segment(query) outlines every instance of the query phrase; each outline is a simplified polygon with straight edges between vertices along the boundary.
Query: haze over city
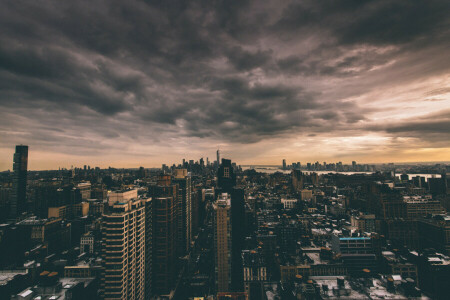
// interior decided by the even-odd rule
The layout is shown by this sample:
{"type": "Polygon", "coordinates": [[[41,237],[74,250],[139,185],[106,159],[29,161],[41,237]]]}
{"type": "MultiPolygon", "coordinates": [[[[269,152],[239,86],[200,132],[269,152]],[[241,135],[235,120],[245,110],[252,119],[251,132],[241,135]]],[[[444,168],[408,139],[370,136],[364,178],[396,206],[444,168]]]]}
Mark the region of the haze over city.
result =
{"type": "Polygon", "coordinates": [[[184,157],[214,156],[217,147],[240,164],[279,164],[282,158],[292,161],[356,161],[367,163],[450,160],[450,78],[448,1],[425,1],[401,1],[154,1],[150,4],[140,1],[57,1],[3,1],[0,17],[0,170],[11,169],[12,145],[24,143],[30,146],[30,169],[48,169],[83,164],[121,167],[160,166],[162,162],[178,162],[184,157]]]}

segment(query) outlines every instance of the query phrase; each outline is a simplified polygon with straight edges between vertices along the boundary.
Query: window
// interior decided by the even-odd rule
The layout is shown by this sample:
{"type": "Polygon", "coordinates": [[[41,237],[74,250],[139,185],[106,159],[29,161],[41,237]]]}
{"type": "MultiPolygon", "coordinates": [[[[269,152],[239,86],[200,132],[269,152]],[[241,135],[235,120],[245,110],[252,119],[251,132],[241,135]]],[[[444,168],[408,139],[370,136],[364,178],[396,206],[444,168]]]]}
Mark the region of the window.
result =
{"type": "Polygon", "coordinates": [[[226,178],[230,178],[229,169],[229,167],[224,167],[224,177],[226,178]]]}

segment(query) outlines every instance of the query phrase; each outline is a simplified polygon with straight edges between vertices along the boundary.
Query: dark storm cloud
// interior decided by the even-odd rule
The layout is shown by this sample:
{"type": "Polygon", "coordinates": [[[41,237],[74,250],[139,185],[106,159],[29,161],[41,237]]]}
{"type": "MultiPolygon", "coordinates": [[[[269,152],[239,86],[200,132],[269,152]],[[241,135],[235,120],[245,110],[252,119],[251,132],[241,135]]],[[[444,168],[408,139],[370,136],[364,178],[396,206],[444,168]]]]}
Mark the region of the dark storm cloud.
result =
{"type": "Polygon", "coordinates": [[[257,67],[261,67],[265,64],[271,59],[272,55],[272,51],[269,50],[265,51],[258,51],[254,53],[247,51],[243,50],[242,47],[235,47],[230,49],[227,55],[230,62],[234,65],[236,69],[240,71],[245,70],[249,70],[257,67]]]}
{"type": "Polygon", "coordinates": [[[296,1],[286,6],[280,19],[274,24],[273,29],[282,33],[288,33],[295,34],[305,28],[314,29],[323,32],[331,32],[333,37],[337,37],[341,43],[348,44],[358,43],[379,44],[387,45],[404,43],[419,38],[429,38],[436,35],[444,37],[449,25],[448,14],[450,6],[449,1],[435,0],[401,1],[381,0],[361,1],[357,0],[339,1],[328,0],[322,1],[306,0],[304,1],[296,1]]]}
{"type": "MultiPolygon", "coordinates": [[[[342,130],[379,131],[401,136],[417,127],[438,134],[444,133],[438,125],[425,122],[398,124],[392,127],[365,128],[358,123],[368,120],[371,109],[346,99],[378,87],[381,75],[372,70],[391,62],[402,61],[394,66],[400,72],[414,60],[426,59],[421,51],[448,46],[448,1],[205,1],[3,1],[0,13],[0,103],[3,109],[1,127],[8,135],[8,143],[22,139],[12,126],[19,117],[23,117],[20,124],[30,139],[72,145],[77,134],[83,137],[78,144],[97,149],[94,141],[100,137],[116,140],[119,148],[126,138],[161,142],[161,136],[210,138],[229,142],[250,143],[278,135],[317,134],[342,130]],[[339,79],[355,82],[358,87],[341,90],[339,86],[347,83],[339,79]],[[52,126],[63,128],[63,132],[49,130],[52,126]],[[330,82],[330,88],[322,88],[323,81],[330,82]]],[[[444,70],[447,66],[443,63],[438,66],[410,75],[412,80],[444,70]]]]}
{"type": "Polygon", "coordinates": [[[435,147],[448,147],[448,141],[450,138],[450,109],[445,109],[439,112],[425,115],[420,117],[410,118],[409,120],[401,122],[389,122],[385,124],[373,126],[369,126],[367,129],[373,131],[383,131],[392,136],[397,137],[404,137],[415,138],[423,142],[430,142],[435,147]]]}
{"type": "Polygon", "coordinates": [[[206,105],[201,114],[194,111],[186,117],[189,132],[194,133],[198,131],[205,135],[200,128],[209,128],[209,135],[228,136],[234,141],[243,142],[255,142],[263,137],[277,134],[292,130],[300,126],[307,126],[309,121],[306,110],[314,108],[318,105],[311,94],[300,89],[278,85],[269,86],[256,84],[252,86],[243,78],[227,78],[225,79],[218,79],[212,85],[212,89],[219,92],[218,96],[212,100],[212,105],[206,105]]]}

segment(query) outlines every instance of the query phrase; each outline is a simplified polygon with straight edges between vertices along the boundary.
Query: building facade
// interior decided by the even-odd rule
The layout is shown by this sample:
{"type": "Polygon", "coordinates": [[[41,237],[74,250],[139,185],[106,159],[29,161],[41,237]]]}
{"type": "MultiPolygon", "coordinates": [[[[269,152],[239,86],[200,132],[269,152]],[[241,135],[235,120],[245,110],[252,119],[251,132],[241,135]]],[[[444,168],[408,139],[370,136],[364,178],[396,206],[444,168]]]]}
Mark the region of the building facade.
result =
{"type": "Polygon", "coordinates": [[[102,258],[103,260],[103,270],[101,287],[103,292],[104,299],[144,299],[145,291],[145,208],[143,201],[137,199],[126,202],[118,202],[111,207],[109,213],[103,216],[102,240],[103,244],[102,258]]]}
{"type": "Polygon", "coordinates": [[[190,247],[192,239],[192,212],[193,208],[191,178],[186,169],[176,169],[174,173],[173,183],[178,185],[178,197],[179,209],[178,232],[178,247],[180,256],[186,254],[190,247]]]}
{"type": "Polygon", "coordinates": [[[10,210],[9,214],[11,219],[16,219],[20,214],[26,210],[26,201],[27,179],[28,152],[28,146],[22,145],[17,145],[13,160],[13,179],[11,195],[10,200],[10,210]]]}
{"type": "Polygon", "coordinates": [[[229,292],[231,287],[231,257],[232,243],[231,220],[231,200],[228,194],[225,193],[220,195],[216,202],[213,204],[214,214],[214,243],[215,265],[215,274],[216,288],[217,292],[229,292]]]}

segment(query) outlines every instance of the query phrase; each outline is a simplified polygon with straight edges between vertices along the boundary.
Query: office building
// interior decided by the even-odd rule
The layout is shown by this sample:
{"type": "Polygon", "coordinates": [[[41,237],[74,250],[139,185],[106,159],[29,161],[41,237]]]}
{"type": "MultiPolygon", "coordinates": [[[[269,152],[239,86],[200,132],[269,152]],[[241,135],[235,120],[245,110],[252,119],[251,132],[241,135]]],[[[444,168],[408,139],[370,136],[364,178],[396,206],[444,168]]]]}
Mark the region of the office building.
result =
{"type": "Polygon", "coordinates": [[[81,236],[80,241],[80,254],[85,253],[93,254],[94,252],[94,245],[95,239],[93,234],[91,233],[93,232],[87,232],[81,236]]]}
{"type": "Polygon", "coordinates": [[[77,187],[80,191],[82,199],[85,200],[90,199],[91,197],[91,183],[89,182],[82,182],[78,184],[77,187]]]}
{"type": "Polygon", "coordinates": [[[420,248],[424,249],[428,248],[432,248],[446,255],[450,255],[450,216],[444,214],[440,215],[430,216],[429,217],[418,220],[418,226],[417,226],[419,237],[420,248]]]}
{"type": "Polygon", "coordinates": [[[27,179],[28,152],[28,146],[22,145],[17,145],[13,160],[13,181],[11,194],[10,201],[10,210],[9,215],[11,219],[16,219],[22,213],[26,210],[26,201],[27,179]]]}
{"type": "Polygon", "coordinates": [[[166,295],[170,293],[174,285],[177,273],[176,270],[176,262],[177,258],[176,251],[176,198],[170,196],[165,197],[157,197],[152,199],[153,205],[153,248],[153,289],[156,294],[161,295],[166,295]]]}
{"type": "Polygon", "coordinates": [[[236,176],[231,161],[227,159],[222,159],[222,163],[219,168],[218,173],[218,188],[216,191],[218,197],[223,193],[227,193],[230,198],[231,212],[231,224],[233,233],[232,242],[232,258],[231,269],[232,276],[231,291],[240,292],[243,290],[243,279],[242,258],[241,254],[244,237],[245,213],[245,207],[244,190],[236,187],[236,176]]]}
{"type": "Polygon", "coordinates": [[[243,248],[244,241],[245,227],[245,206],[244,189],[237,188],[233,188],[230,195],[231,197],[231,211],[232,233],[233,231],[232,240],[232,286],[232,291],[237,292],[242,292],[244,287],[243,284],[243,272],[242,257],[241,253],[243,248]]]}
{"type": "Polygon", "coordinates": [[[441,214],[445,214],[445,211],[438,200],[434,200],[429,196],[404,196],[403,198],[405,203],[406,209],[406,217],[409,219],[418,219],[430,215],[441,214]]]}
{"type": "Polygon", "coordinates": [[[222,159],[222,162],[218,170],[218,187],[222,190],[220,191],[230,193],[232,188],[236,186],[236,178],[232,165],[231,160],[226,159],[222,159]]]}
{"type": "Polygon", "coordinates": [[[191,177],[188,173],[186,169],[176,169],[173,176],[172,183],[178,185],[178,201],[179,205],[178,234],[178,238],[177,236],[178,244],[179,256],[186,254],[190,247],[192,239],[192,196],[191,177]]]}
{"type": "Polygon", "coordinates": [[[9,204],[10,200],[11,189],[9,186],[8,188],[0,186],[0,222],[3,223],[4,223],[9,216],[8,215],[9,204]]]}
{"type": "Polygon", "coordinates": [[[71,240],[71,224],[63,221],[60,219],[38,219],[34,217],[30,217],[15,224],[19,227],[19,235],[17,238],[22,241],[19,242],[27,247],[31,247],[40,244],[44,244],[50,253],[67,250],[70,246],[71,240]]]}
{"type": "Polygon", "coordinates": [[[312,190],[304,189],[300,191],[300,197],[302,201],[311,200],[313,197],[313,193],[312,193],[313,191],[312,190]]]}
{"type": "Polygon", "coordinates": [[[255,299],[260,286],[268,280],[267,273],[266,263],[261,250],[260,252],[252,250],[243,250],[242,253],[243,268],[244,290],[251,298],[255,299]],[[255,294],[255,297],[252,295],[255,294]]]}
{"type": "Polygon", "coordinates": [[[282,204],[284,209],[289,210],[295,208],[297,204],[298,200],[296,199],[286,199],[282,198],[281,200],[281,204],[282,204]]]}
{"type": "Polygon", "coordinates": [[[180,215],[179,195],[178,185],[172,183],[172,179],[170,175],[160,175],[157,180],[157,184],[149,186],[149,194],[152,198],[152,208],[153,228],[152,232],[153,244],[152,248],[153,260],[153,293],[160,295],[168,295],[174,286],[177,273],[177,250],[178,230],[180,215]]]}
{"type": "Polygon", "coordinates": [[[214,231],[214,245],[215,267],[215,274],[216,288],[217,292],[229,292],[231,288],[231,262],[232,238],[231,215],[231,197],[226,193],[222,193],[213,205],[214,213],[214,219],[213,223],[214,231]]]}
{"type": "Polygon", "coordinates": [[[219,168],[220,164],[220,150],[217,150],[216,155],[217,153],[217,168],[219,168]]]}
{"type": "Polygon", "coordinates": [[[376,232],[376,219],[374,214],[366,214],[360,213],[360,214],[356,216],[352,215],[351,218],[351,226],[358,231],[362,233],[362,232],[366,232],[370,233],[372,232],[376,232]]]}
{"type": "Polygon", "coordinates": [[[292,170],[291,177],[292,175],[292,185],[294,189],[294,190],[299,191],[303,189],[303,185],[304,181],[303,174],[300,170],[292,170]]]}
{"type": "Polygon", "coordinates": [[[333,251],[341,257],[350,274],[359,275],[363,273],[366,268],[368,270],[373,273],[377,267],[376,255],[375,255],[371,237],[367,236],[349,237],[333,234],[331,237],[332,247],[333,251]]]}

